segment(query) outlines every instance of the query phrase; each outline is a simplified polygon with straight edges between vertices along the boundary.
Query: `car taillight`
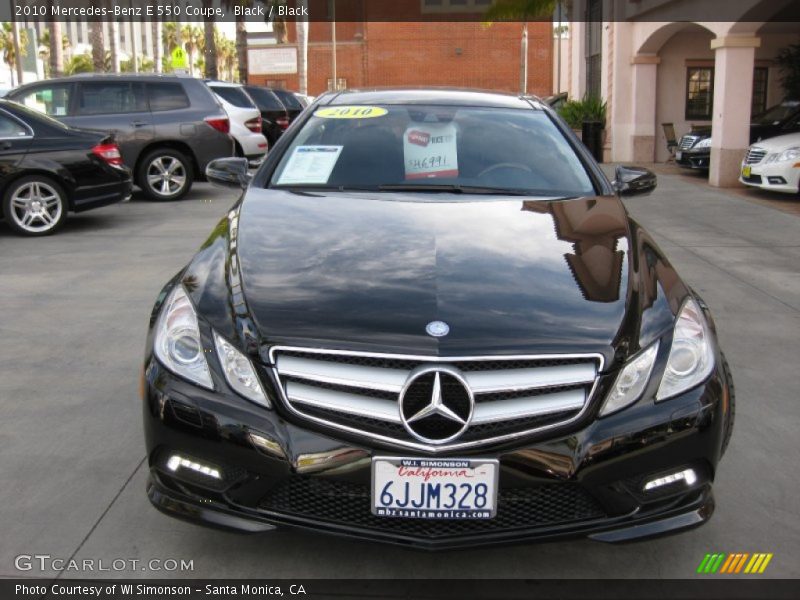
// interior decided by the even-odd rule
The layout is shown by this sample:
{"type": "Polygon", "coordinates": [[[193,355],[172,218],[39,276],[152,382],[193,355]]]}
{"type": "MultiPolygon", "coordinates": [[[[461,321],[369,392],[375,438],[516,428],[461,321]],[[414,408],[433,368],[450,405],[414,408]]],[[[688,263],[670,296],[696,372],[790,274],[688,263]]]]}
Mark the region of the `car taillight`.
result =
{"type": "Polygon", "coordinates": [[[207,117],[205,120],[210,126],[219,131],[226,134],[230,132],[230,122],[228,117],[221,117],[218,116],[214,117],[207,117]]]}
{"type": "Polygon", "coordinates": [[[100,158],[107,163],[113,165],[122,165],[123,163],[119,147],[116,143],[104,143],[95,145],[92,149],[92,153],[100,158]]]}
{"type": "Polygon", "coordinates": [[[251,131],[259,134],[262,130],[262,119],[260,115],[258,117],[245,121],[245,126],[251,131]]]}
{"type": "Polygon", "coordinates": [[[289,120],[288,117],[280,117],[276,119],[276,123],[284,130],[288,128],[289,124],[289,120]]]}

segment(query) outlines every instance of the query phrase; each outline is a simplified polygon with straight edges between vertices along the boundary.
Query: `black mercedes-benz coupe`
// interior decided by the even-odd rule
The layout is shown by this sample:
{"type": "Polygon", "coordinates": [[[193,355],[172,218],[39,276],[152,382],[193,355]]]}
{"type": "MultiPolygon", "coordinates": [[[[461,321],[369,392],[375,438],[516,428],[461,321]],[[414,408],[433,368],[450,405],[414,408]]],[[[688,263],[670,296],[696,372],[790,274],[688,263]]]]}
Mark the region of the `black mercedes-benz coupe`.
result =
{"type": "Polygon", "coordinates": [[[209,180],[246,190],[188,265],[165,286],[152,310],[142,382],[151,503],[168,514],[209,525],[255,532],[288,525],[430,549],[581,535],[612,543],[684,530],[707,522],[713,511],[712,481],[734,425],[734,387],[706,304],[679,276],[648,233],[628,215],[619,196],[649,193],[656,178],[643,168],[619,167],[611,184],[567,126],[536,98],[459,90],[385,90],[327,93],[306,110],[250,181],[242,159],[221,159],[208,166],[209,180]]]}
{"type": "Polygon", "coordinates": [[[118,145],[108,134],[82,130],[67,126],[54,119],[11,101],[0,100],[0,215],[16,234],[30,236],[41,236],[53,233],[63,224],[69,211],[79,212],[119,202],[129,197],[131,192],[131,172],[123,163],[118,145]]]}

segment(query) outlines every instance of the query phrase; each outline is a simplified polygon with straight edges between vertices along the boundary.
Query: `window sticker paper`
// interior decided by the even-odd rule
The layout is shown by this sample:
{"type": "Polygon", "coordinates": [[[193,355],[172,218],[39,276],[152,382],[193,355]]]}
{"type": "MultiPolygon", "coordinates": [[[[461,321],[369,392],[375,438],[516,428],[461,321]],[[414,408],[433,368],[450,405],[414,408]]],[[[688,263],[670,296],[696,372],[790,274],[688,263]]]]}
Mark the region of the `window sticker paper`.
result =
{"type": "Polygon", "coordinates": [[[457,129],[455,123],[415,123],[406,130],[403,137],[405,168],[405,179],[444,178],[458,177],[458,166],[456,136],[457,129]]]}
{"type": "Polygon", "coordinates": [[[295,148],[293,153],[282,172],[277,184],[323,184],[327,182],[340,156],[343,146],[326,145],[328,146],[299,146],[295,148]]]}

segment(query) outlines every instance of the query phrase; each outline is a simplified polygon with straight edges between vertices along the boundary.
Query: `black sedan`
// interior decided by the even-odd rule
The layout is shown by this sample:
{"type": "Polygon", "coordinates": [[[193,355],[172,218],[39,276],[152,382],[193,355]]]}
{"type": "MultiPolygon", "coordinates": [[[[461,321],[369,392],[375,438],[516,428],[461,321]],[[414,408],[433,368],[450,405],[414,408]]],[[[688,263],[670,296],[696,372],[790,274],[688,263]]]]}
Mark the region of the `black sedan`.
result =
{"type": "Polygon", "coordinates": [[[0,100],[0,194],[2,198],[2,208],[0,214],[14,231],[22,235],[37,236],[53,233],[62,225],[69,211],[79,212],[116,203],[131,195],[131,172],[123,163],[118,146],[107,135],[72,128],[14,102],[0,100]]]}
{"type": "Polygon", "coordinates": [[[152,311],[142,379],[150,501],[163,512],[208,525],[260,532],[284,525],[426,548],[440,548],[582,535],[610,543],[694,528],[710,519],[714,506],[712,484],[733,428],[733,385],[707,305],[678,275],[650,235],[628,215],[619,196],[652,192],[656,178],[646,170],[620,166],[612,184],[563,121],[546,105],[530,98],[470,91],[387,90],[326,94],[310,106],[250,182],[244,159],[215,160],[206,172],[212,182],[246,188],[242,198],[219,223],[192,261],[164,287],[152,311]]]}

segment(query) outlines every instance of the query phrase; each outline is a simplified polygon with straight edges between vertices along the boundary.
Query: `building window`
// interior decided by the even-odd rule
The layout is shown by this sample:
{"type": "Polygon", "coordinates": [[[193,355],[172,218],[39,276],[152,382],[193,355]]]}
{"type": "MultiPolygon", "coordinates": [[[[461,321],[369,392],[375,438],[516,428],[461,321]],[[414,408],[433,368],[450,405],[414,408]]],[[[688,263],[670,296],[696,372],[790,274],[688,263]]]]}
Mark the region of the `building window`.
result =
{"type": "Polygon", "coordinates": [[[586,95],[596,97],[601,97],[602,51],[602,0],[589,0],[586,6],[586,30],[585,49],[586,71],[586,95]]]}
{"type": "Polygon", "coordinates": [[[687,85],[685,113],[685,117],[688,121],[692,119],[707,120],[712,119],[713,99],[714,67],[689,67],[687,70],[687,85]]]}
{"type": "Polygon", "coordinates": [[[754,70],[753,85],[753,91],[751,109],[751,115],[756,115],[765,111],[767,107],[768,71],[768,67],[756,67],[754,70]]]}

